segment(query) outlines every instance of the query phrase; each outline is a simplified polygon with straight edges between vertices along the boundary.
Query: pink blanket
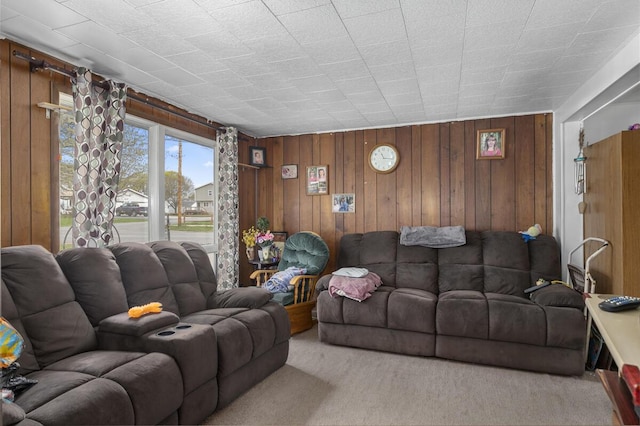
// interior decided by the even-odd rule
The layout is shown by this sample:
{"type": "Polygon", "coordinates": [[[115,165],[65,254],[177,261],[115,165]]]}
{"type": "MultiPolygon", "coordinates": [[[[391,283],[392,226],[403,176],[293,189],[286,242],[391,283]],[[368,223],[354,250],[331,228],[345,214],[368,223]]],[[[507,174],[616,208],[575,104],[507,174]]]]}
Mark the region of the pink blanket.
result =
{"type": "Polygon", "coordinates": [[[372,292],[376,290],[381,284],[381,278],[376,274],[370,271],[366,276],[359,278],[333,275],[329,282],[328,290],[330,295],[333,297],[343,296],[360,302],[370,297],[372,292]]]}

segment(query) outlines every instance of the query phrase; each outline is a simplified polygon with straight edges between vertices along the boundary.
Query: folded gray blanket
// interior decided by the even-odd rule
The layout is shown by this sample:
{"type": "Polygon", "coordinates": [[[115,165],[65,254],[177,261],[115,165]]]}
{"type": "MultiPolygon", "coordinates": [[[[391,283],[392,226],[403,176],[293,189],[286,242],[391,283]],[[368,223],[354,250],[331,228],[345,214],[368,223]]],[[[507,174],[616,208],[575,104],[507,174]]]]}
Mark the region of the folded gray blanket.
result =
{"type": "Polygon", "coordinates": [[[460,246],[466,244],[466,237],[464,228],[461,226],[451,226],[439,227],[421,226],[415,227],[401,226],[400,244],[407,246],[413,246],[418,245],[433,248],[447,248],[460,246]]]}

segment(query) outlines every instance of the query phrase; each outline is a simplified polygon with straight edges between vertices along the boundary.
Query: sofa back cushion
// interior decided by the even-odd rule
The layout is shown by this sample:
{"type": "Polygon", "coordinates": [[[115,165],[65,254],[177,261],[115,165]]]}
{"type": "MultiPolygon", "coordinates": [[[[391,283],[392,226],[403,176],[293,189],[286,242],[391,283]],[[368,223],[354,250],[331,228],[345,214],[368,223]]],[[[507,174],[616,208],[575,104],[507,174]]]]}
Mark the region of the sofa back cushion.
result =
{"type": "Polygon", "coordinates": [[[18,361],[20,365],[20,374],[25,374],[40,369],[40,368],[34,354],[33,347],[30,341],[29,337],[19,316],[13,299],[3,279],[1,285],[0,303],[1,301],[0,307],[2,315],[23,338],[23,349],[18,361]]]}
{"type": "Polygon", "coordinates": [[[38,365],[43,368],[57,361],[75,354],[95,349],[98,345],[95,332],[87,316],[76,300],[73,290],[53,255],[42,247],[34,245],[1,248],[2,280],[11,296],[17,317],[21,320],[23,330],[16,324],[12,323],[31,343],[38,365]]]}
{"type": "Polygon", "coordinates": [[[464,290],[515,295],[525,298],[524,289],[533,285],[540,278],[551,280],[560,278],[561,272],[559,247],[552,236],[542,235],[526,243],[518,232],[508,231],[466,231],[466,244],[458,247],[435,249],[418,246],[404,246],[399,243],[400,234],[394,231],[374,231],[376,232],[346,234],[341,239],[337,267],[357,266],[366,268],[382,277],[383,285],[399,288],[417,288],[437,294],[454,290],[464,290]]]}
{"type": "MultiPolygon", "coordinates": [[[[200,284],[200,280],[193,260],[186,249],[181,245],[175,242],[169,241],[159,241],[146,244],[153,250],[163,267],[177,303],[181,316],[185,316],[198,311],[207,309],[206,297],[200,284]]],[[[211,285],[215,286],[215,280],[213,283],[209,282],[207,286],[210,292],[211,285]]],[[[190,248],[192,252],[198,252],[192,245],[190,248]]],[[[206,263],[212,271],[210,262],[206,263]]],[[[202,262],[199,262],[199,267],[203,267],[202,262]]],[[[211,276],[207,278],[211,281],[211,276]]]]}
{"type": "Polygon", "coordinates": [[[71,285],[78,301],[94,327],[99,325],[100,321],[110,316],[128,311],[127,299],[121,278],[120,270],[112,252],[105,248],[73,248],[60,252],[55,256],[57,261],[71,285]]]}
{"type": "Polygon", "coordinates": [[[515,295],[525,297],[524,290],[534,285],[539,278],[553,280],[561,278],[560,254],[559,247],[554,237],[547,235],[540,235],[536,239],[525,242],[520,234],[516,232],[500,231],[484,231],[482,237],[484,268],[484,292],[515,295]]]}
{"type": "Polygon", "coordinates": [[[180,316],[179,308],[163,265],[151,247],[143,243],[131,242],[124,242],[108,247],[114,255],[119,268],[129,307],[144,305],[153,302],[161,302],[165,310],[180,316]]]}

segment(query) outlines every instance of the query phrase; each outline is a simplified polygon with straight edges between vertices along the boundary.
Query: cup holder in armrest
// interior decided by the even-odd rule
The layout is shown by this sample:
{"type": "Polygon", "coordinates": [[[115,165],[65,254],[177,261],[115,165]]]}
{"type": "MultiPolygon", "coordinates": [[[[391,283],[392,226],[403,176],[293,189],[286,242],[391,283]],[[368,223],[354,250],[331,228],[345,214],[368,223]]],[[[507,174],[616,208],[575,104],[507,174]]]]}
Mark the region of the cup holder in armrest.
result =
{"type": "Polygon", "coordinates": [[[170,336],[176,333],[176,331],[184,330],[192,328],[192,325],[188,324],[178,324],[178,325],[174,327],[171,329],[164,330],[157,333],[155,333],[159,336],[170,336]]]}

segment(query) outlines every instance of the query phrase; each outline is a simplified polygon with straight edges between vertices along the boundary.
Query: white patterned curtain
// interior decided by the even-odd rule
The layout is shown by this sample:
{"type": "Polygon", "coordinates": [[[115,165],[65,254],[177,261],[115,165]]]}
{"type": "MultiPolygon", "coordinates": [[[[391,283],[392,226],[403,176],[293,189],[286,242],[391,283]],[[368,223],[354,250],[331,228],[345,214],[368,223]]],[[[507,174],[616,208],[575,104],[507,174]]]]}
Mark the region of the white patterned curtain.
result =
{"type": "Polygon", "coordinates": [[[111,81],[95,83],[91,72],[85,68],[79,68],[72,80],[75,122],[75,153],[73,184],[74,200],[74,216],[72,226],[73,247],[103,247],[109,244],[112,239],[113,225],[115,214],[115,203],[120,171],[120,155],[122,147],[125,112],[126,88],[124,84],[111,81]]]}
{"type": "Polygon", "coordinates": [[[239,221],[238,206],[239,202],[238,193],[238,133],[235,127],[227,127],[225,132],[219,130],[217,135],[218,157],[218,216],[218,248],[216,273],[219,291],[238,287],[239,277],[239,221]]]}

